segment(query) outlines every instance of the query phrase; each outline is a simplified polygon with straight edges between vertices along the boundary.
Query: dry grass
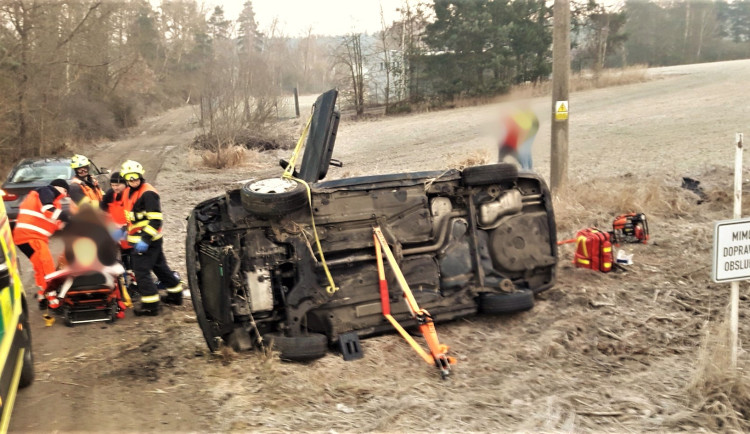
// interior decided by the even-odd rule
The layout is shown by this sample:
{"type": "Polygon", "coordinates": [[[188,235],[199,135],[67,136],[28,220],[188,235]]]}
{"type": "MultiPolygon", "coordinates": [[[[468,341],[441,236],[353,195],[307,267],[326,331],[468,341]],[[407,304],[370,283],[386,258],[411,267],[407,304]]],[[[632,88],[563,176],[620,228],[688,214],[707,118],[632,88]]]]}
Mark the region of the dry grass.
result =
{"type": "MultiPolygon", "coordinates": [[[[643,65],[630,66],[630,67],[614,69],[606,69],[600,72],[598,76],[589,71],[584,71],[572,74],[570,77],[569,88],[570,92],[581,91],[591,89],[625,85],[644,82],[648,80],[647,67],[643,65]]],[[[511,99],[529,98],[543,96],[551,94],[551,81],[545,81],[537,83],[526,83],[515,86],[511,89],[510,96],[511,99]]]]}
{"type": "Polygon", "coordinates": [[[685,391],[689,402],[690,410],[676,415],[671,423],[676,427],[695,426],[715,432],[750,432],[750,378],[747,374],[747,357],[739,357],[737,370],[731,367],[731,351],[729,331],[726,321],[707,328],[699,350],[695,370],[685,391]]]}
{"type": "Polygon", "coordinates": [[[575,181],[553,199],[558,231],[564,233],[596,225],[601,229],[609,229],[613,219],[616,215],[629,212],[643,212],[649,217],[668,219],[685,217],[696,210],[697,198],[695,194],[661,178],[635,179],[628,175],[617,178],[607,178],[590,181],[575,181]]]}
{"type": "Polygon", "coordinates": [[[474,151],[466,155],[462,155],[459,159],[458,157],[453,160],[448,162],[447,167],[462,170],[468,167],[490,164],[492,159],[488,151],[474,151]]]}
{"type": "Polygon", "coordinates": [[[219,153],[206,150],[203,151],[191,149],[188,150],[188,164],[192,167],[226,168],[236,167],[244,165],[249,161],[253,161],[257,160],[258,151],[250,151],[241,146],[236,145],[223,150],[219,153]]]}

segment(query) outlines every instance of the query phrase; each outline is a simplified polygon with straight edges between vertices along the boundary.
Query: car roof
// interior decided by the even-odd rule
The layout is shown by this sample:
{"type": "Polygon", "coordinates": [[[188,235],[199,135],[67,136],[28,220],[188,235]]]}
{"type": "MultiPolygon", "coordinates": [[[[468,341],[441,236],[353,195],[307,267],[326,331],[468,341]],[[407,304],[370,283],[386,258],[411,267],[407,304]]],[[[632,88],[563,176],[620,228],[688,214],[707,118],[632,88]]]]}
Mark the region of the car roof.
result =
{"type": "Polygon", "coordinates": [[[26,158],[18,162],[16,165],[27,164],[40,163],[44,162],[53,163],[70,163],[71,159],[68,157],[36,157],[34,158],[26,158]]]}

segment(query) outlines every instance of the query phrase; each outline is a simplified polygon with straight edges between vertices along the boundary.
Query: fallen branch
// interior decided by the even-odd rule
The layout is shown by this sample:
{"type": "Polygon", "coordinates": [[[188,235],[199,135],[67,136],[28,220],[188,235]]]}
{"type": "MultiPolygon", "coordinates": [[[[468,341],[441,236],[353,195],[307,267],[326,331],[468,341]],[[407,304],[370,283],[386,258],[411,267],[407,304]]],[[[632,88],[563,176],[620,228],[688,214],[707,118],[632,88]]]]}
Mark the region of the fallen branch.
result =
{"type": "Polygon", "coordinates": [[[606,336],[607,336],[618,341],[622,341],[622,338],[610,331],[600,328],[599,327],[598,331],[606,336]]]}
{"type": "Polygon", "coordinates": [[[594,411],[576,411],[576,415],[583,416],[606,417],[618,417],[623,415],[623,412],[613,411],[604,411],[600,412],[594,411]]]}
{"type": "Polygon", "coordinates": [[[88,387],[90,386],[75,383],[71,382],[62,381],[58,380],[39,380],[37,381],[46,382],[53,382],[62,384],[67,385],[79,387],[88,387]]]}

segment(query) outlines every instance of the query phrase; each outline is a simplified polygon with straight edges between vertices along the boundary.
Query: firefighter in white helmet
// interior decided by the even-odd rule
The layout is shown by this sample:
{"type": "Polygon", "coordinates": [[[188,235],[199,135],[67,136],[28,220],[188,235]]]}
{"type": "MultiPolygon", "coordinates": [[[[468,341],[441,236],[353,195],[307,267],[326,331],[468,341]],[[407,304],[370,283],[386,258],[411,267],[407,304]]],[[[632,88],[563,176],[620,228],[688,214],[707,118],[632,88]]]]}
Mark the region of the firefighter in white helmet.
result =
{"type": "Polygon", "coordinates": [[[141,296],[141,304],[133,311],[138,315],[146,315],[155,316],[159,314],[160,308],[160,299],[157,287],[151,275],[152,271],[167,289],[167,295],[164,301],[169,304],[182,305],[182,288],[179,278],[168,266],[163,250],[162,228],[163,224],[163,219],[159,195],[155,188],[146,182],[143,176],[145,172],[141,164],[135,161],[129,160],[122,164],[121,173],[128,186],[124,193],[125,212],[127,219],[127,235],[126,240],[132,245],[131,254],[132,266],[141,296]]]}
{"type": "Polygon", "coordinates": [[[94,208],[99,207],[99,202],[102,200],[103,194],[98,182],[90,173],[90,162],[88,158],[82,155],[75,154],[71,159],[71,167],[75,172],[75,176],[71,181],[69,195],[76,205],[80,206],[87,203],[91,204],[94,208]]]}

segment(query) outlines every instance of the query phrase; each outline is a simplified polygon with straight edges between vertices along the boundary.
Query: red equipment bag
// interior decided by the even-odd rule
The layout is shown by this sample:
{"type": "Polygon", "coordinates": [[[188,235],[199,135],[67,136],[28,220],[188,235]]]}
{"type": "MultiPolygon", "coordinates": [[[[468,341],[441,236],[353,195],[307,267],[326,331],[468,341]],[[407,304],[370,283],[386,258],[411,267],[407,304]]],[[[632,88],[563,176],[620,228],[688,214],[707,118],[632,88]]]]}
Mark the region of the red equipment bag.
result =
{"type": "Polygon", "coordinates": [[[587,268],[603,272],[607,272],[611,271],[613,261],[612,246],[609,233],[601,231],[595,228],[587,228],[577,232],[576,237],[576,251],[574,261],[575,266],[579,268],[587,268]]]}
{"type": "Polygon", "coordinates": [[[617,216],[613,222],[613,233],[612,241],[616,243],[641,243],[646,244],[649,239],[649,233],[647,220],[645,214],[641,213],[630,213],[617,216]]]}

